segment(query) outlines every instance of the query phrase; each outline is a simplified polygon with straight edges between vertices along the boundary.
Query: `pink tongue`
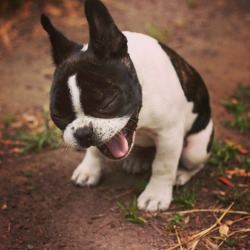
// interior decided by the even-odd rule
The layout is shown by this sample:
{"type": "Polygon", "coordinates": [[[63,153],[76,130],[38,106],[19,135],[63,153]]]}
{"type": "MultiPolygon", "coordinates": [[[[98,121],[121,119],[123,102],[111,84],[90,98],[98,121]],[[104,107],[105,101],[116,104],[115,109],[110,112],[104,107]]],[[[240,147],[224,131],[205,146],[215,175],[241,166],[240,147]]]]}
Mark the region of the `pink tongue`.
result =
{"type": "Polygon", "coordinates": [[[116,158],[120,158],[124,156],[128,153],[128,144],[127,140],[123,134],[121,133],[119,133],[113,137],[110,141],[106,142],[106,145],[109,150],[115,159],[116,158]]]}

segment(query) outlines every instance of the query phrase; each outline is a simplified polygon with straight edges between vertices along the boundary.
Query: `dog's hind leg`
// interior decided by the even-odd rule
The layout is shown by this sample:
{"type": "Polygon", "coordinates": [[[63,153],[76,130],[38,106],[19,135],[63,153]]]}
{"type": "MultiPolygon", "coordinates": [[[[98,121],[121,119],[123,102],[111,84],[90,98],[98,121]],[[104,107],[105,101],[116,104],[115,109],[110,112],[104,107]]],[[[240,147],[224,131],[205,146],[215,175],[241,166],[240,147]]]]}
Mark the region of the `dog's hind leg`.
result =
{"type": "Polygon", "coordinates": [[[184,185],[189,179],[203,168],[210,155],[210,151],[211,145],[213,138],[213,124],[211,119],[206,128],[195,134],[192,134],[187,137],[185,141],[181,157],[181,163],[184,167],[178,169],[176,179],[176,185],[184,185]]]}

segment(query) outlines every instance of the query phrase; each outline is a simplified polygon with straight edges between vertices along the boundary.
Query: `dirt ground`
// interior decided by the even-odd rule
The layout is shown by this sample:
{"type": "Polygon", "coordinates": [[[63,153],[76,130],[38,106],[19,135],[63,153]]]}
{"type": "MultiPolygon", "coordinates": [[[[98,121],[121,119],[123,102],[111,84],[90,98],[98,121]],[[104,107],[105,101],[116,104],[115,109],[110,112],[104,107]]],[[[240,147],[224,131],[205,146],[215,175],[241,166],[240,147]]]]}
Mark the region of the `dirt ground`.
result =
{"type": "MultiPolygon", "coordinates": [[[[115,166],[106,166],[101,184],[94,188],[77,188],[70,181],[71,173],[83,157],[83,153],[63,148],[55,150],[44,150],[38,154],[27,154],[17,157],[13,154],[8,154],[7,149],[1,145],[0,176],[0,249],[85,249],[89,250],[148,249],[168,249],[178,243],[178,238],[182,239],[212,226],[216,222],[215,213],[190,213],[185,226],[171,229],[165,227],[172,215],[165,213],[150,214],[140,211],[140,215],[149,222],[145,225],[139,225],[126,221],[117,203],[128,204],[138,192],[135,186],[148,175],[130,175],[115,166]],[[31,173],[29,177],[21,173],[31,173]]],[[[221,100],[229,99],[234,92],[238,83],[250,84],[250,2],[246,0],[220,0],[216,1],[206,0],[168,1],[162,0],[128,1],[104,0],[120,29],[146,33],[156,32],[164,33],[163,41],[173,48],[198,70],[204,79],[210,92],[212,109],[216,127],[216,138],[221,139],[228,138],[250,149],[249,134],[243,136],[236,131],[225,129],[220,122],[229,116],[221,104],[221,100]]],[[[51,62],[49,41],[39,22],[40,13],[45,12],[50,16],[57,27],[73,40],[86,43],[88,36],[87,23],[80,3],[64,0],[60,5],[46,4],[36,5],[30,1],[26,1],[21,10],[1,12],[0,21],[0,103],[1,138],[7,130],[3,124],[8,115],[38,114],[48,107],[49,99],[49,89],[53,73],[53,66],[51,62]]],[[[215,208],[228,208],[220,204],[213,193],[229,188],[217,180],[212,168],[208,166],[190,182],[189,186],[199,184],[200,190],[194,209],[215,208]]],[[[250,249],[250,236],[247,232],[237,238],[234,245],[223,244],[220,249],[250,249]]],[[[217,242],[214,235],[199,242],[196,249],[216,249],[217,242]]],[[[249,228],[249,218],[234,227],[249,228]]],[[[242,217],[236,214],[229,214],[225,220],[237,220],[242,217]]],[[[233,210],[247,210],[239,204],[234,204],[233,210]]],[[[171,204],[170,211],[174,212],[182,210],[171,204]]],[[[178,189],[174,193],[178,197],[178,189]]],[[[243,184],[248,184],[249,178],[243,184]]]]}

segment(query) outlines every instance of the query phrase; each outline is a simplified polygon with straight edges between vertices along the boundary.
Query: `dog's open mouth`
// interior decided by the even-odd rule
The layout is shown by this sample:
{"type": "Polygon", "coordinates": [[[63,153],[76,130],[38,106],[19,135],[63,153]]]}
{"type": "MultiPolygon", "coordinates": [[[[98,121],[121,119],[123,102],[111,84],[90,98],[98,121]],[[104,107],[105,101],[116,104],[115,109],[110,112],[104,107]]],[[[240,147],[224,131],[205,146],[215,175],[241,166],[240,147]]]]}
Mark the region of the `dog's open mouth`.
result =
{"type": "Polygon", "coordinates": [[[120,131],[113,137],[108,141],[98,147],[101,152],[107,157],[115,160],[123,158],[129,153],[133,143],[136,129],[138,121],[138,118],[134,117],[133,118],[131,117],[125,127],[120,131]]]}

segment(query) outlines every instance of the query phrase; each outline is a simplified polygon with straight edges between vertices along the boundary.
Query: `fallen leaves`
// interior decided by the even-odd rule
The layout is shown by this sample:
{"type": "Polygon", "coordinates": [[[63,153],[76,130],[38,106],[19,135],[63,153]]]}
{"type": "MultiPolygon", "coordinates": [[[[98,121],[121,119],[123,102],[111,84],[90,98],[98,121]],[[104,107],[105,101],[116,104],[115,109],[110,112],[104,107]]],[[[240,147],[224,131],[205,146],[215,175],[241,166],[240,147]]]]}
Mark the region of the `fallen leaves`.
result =
{"type": "Polygon", "coordinates": [[[223,237],[223,238],[228,236],[229,228],[229,226],[225,224],[222,224],[219,228],[219,232],[221,237],[223,237]]]}
{"type": "Polygon", "coordinates": [[[11,39],[12,41],[10,33],[13,29],[13,27],[16,22],[17,21],[13,19],[11,20],[1,20],[0,18],[0,39],[2,40],[3,46],[8,50],[6,51],[11,51],[13,47],[12,44],[11,39]]]}
{"type": "Polygon", "coordinates": [[[8,206],[6,205],[8,204],[4,202],[1,207],[1,210],[7,210],[8,206]]]}
{"type": "MultiPolygon", "coordinates": [[[[218,209],[220,210],[216,209],[205,210],[207,212],[209,212],[214,213],[215,211],[219,212],[218,211],[222,212],[222,214],[218,219],[215,215],[216,221],[216,222],[209,227],[202,230],[192,235],[190,235],[185,238],[181,238],[180,234],[177,230],[177,228],[175,228],[175,232],[177,239],[178,243],[173,246],[168,248],[168,250],[177,249],[184,249],[184,245],[186,245],[188,250],[189,249],[196,249],[199,243],[203,240],[207,246],[210,246],[206,249],[219,249],[222,244],[224,244],[225,240],[226,239],[237,233],[246,233],[250,232],[250,228],[244,228],[238,229],[229,233],[230,229],[230,225],[231,226],[235,223],[240,221],[249,219],[250,218],[249,213],[248,213],[244,211],[239,211],[241,215],[242,213],[247,215],[247,216],[234,220],[229,220],[224,223],[222,221],[225,217],[225,216],[231,212],[231,208],[233,207],[234,203],[233,203],[226,209],[222,209],[224,210],[218,209]],[[218,231],[220,236],[218,237],[213,237],[211,233],[216,233],[214,232],[218,231]],[[220,243],[215,243],[210,240],[215,239],[216,239],[220,241],[220,243]],[[207,238],[210,234],[212,237],[208,238],[207,238]]],[[[204,212],[204,210],[204,209],[200,210],[196,210],[196,212],[204,212]]],[[[180,212],[181,215],[184,212],[180,212]]]]}
{"type": "Polygon", "coordinates": [[[36,111],[31,112],[25,112],[21,114],[12,115],[7,116],[7,122],[1,125],[2,131],[0,134],[0,167],[2,166],[4,161],[9,163],[15,157],[21,154],[31,152],[39,152],[43,148],[47,146],[51,148],[55,148],[60,146],[61,142],[61,135],[59,131],[55,127],[53,123],[49,118],[48,112],[36,111]],[[8,118],[11,117],[11,119],[8,118]]]}
{"type": "Polygon", "coordinates": [[[219,177],[218,180],[230,187],[234,187],[235,185],[228,179],[224,177],[219,177]]]}
{"type": "Polygon", "coordinates": [[[224,141],[227,145],[236,149],[240,154],[247,155],[248,153],[248,149],[247,149],[241,145],[234,142],[230,140],[225,139],[224,141]]]}
{"type": "Polygon", "coordinates": [[[246,177],[250,177],[250,172],[248,172],[244,169],[241,169],[237,167],[231,170],[227,169],[229,170],[225,170],[225,172],[231,179],[235,174],[235,176],[246,177]]]}

